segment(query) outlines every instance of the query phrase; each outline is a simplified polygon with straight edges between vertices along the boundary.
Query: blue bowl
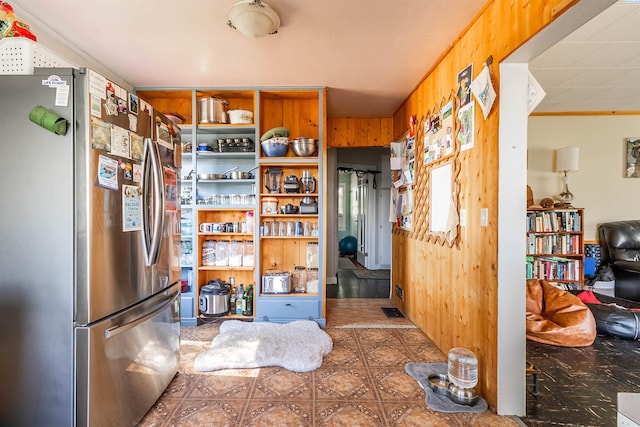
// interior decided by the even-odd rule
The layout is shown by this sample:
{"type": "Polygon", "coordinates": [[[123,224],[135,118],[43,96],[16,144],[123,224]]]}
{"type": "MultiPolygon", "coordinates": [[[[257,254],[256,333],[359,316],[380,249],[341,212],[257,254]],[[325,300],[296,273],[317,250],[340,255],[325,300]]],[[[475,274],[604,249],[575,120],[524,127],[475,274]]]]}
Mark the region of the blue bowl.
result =
{"type": "Polygon", "coordinates": [[[273,138],[262,142],[261,145],[264,154],[269,157],[281,157],[285,156],[288,150],[289,146],[288,142],[288,138],[283,138],[279,137],[277,138],[273,138]]]}

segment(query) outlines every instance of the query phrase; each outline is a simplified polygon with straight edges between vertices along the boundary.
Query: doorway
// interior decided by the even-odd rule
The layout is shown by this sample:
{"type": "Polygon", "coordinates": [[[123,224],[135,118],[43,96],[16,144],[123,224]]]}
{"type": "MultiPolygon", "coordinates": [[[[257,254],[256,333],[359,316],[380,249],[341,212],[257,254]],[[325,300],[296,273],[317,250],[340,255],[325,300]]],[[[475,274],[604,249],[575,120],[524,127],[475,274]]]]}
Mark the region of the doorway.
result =
{"type": "Polygon", "coordinates": [[[335,259],[335,283],[328,283],[327,298],[390,298],[391,229],[388,217],[390,190],[389,148],[369,147],[367,148],[348,148],[334,149],[335,159],[335,180],[329,187],[335,189],[335,212],[329,213],[335,217],[336,237],[335,254],[331,254],[331,247],[327,251],[327,256],[335,259]]]}

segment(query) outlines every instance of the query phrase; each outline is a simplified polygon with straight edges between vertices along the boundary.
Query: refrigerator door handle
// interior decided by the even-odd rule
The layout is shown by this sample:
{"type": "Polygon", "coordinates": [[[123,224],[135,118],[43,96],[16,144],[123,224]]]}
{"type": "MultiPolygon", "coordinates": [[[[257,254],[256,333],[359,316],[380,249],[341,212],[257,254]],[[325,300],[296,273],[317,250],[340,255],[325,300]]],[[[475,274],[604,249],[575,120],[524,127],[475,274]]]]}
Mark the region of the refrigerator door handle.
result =
{"type": "Polygon", "coordinates": [[[173,298],[162,304],[162,305],[151,312],[144,315],[136,319],[122,325],[114,326],[105,330],[104,335],[105,339],[108,339],[117,335],[125,332],[150,319],[156,316],[160,312],[164,310],[167,306],[175,302],[173,298]]]}
{"type": "Polygon", "coordinates": [[[161,244],[163,225],[163,204],[164,206],[163,176],[160,159],[155,144],[150,138],[146,138],[144,146],[144,159],[143,163],[144,179],[143,185],[144,190],[143,203],[143,239],[145,250],[146,265],[150,266],[157,263],[161,244]]]}

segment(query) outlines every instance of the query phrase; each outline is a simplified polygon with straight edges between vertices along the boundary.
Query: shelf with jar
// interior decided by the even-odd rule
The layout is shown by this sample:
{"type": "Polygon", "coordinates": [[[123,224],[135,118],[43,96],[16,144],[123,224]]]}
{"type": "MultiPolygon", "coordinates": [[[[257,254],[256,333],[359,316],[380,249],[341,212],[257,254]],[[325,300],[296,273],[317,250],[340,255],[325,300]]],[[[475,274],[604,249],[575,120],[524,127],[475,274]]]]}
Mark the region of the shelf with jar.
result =
{"type": "Polygon", "coordinates": [[[196,246],[196,296],[199,296],[201,288],[213,282],[231,286],[227,279],[233,276],[235,283],[247,285],[255,283],[255,210],[250,208],[198,208],[196,214],[197,221],[196,246]]]}

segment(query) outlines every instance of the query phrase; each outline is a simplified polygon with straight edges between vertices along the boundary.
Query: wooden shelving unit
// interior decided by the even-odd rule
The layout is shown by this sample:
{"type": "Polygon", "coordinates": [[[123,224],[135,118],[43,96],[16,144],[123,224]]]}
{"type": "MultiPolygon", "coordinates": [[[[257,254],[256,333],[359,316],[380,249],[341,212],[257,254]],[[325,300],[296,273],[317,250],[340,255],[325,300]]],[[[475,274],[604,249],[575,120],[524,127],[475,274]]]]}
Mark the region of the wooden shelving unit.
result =
{"type": "Polygon", "coordinates": [[[557,286],[566,289],[584,289],[584,240],[583,236],[584,218],[584,208],[566,208],[564,209],[528,209],[527,214],[526,228],[527,234],[527,278],[537,278],[547,280],[557,286]]]}

